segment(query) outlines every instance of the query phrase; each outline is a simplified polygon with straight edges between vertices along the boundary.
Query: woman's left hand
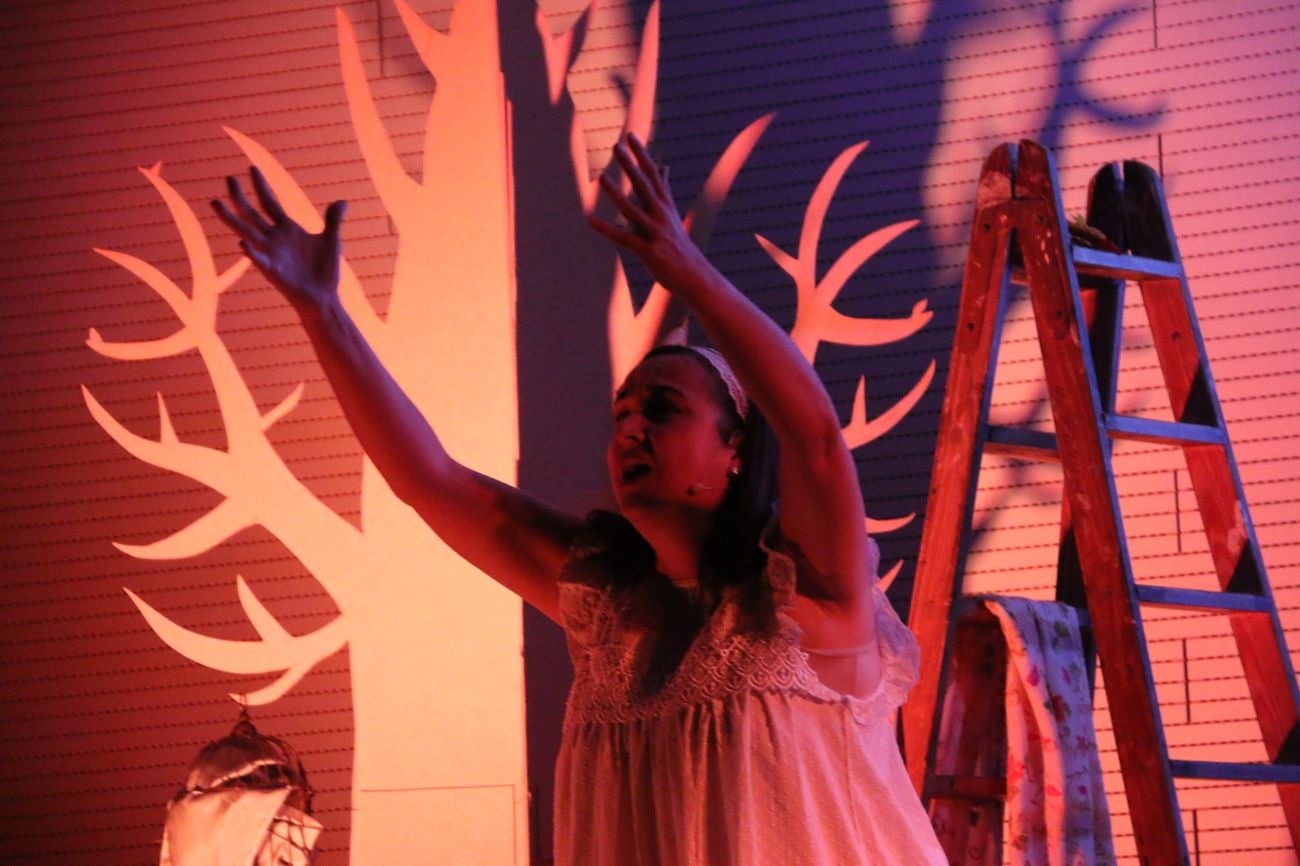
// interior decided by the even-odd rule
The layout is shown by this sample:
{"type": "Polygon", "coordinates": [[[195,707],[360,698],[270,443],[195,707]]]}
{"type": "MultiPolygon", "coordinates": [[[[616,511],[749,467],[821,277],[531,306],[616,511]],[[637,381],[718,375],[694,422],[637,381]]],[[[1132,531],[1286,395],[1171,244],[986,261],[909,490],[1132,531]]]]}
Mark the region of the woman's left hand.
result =
{"type": "Polygon", "coordinates": [[[631,194],[624,194],[610,178],[601,177],[603,191],[626,223],[619,226],[591,217],[592,228],[638,257],[661,285],[692,310],[712,344],[728,360],[744,388],[771,425],[779,443],[780,527],[783,536],[802,550],[820,579],[801,577],[801,593],[818,600],[818,606],[834,612],[831,618],[846,624],[865,642],[870,636],[872,596],[862,494],[856,468],[842,437],[838,415],[814,369],[779,326],[714,268],[691,239],[668,190],[666,172],[656,164],[640,141],[630,134],[615,147],[615,157],[631,182],[631,194]]]}
{"type": "Polygon", "coordinates": [[[667,168],[657,164],[648,153],[643,143],[631,132],[613,148],[615,158],[631,182],[632,195],[625,195],[606,173],[599,178],[602,190],[626,221],[626,227],[620,227],[594,216],[588,219],[592,228],[638,257],[660,284],[671,291],[679,287],[692,276],[712,267],[688,234],[669,189],[667,168]]]}

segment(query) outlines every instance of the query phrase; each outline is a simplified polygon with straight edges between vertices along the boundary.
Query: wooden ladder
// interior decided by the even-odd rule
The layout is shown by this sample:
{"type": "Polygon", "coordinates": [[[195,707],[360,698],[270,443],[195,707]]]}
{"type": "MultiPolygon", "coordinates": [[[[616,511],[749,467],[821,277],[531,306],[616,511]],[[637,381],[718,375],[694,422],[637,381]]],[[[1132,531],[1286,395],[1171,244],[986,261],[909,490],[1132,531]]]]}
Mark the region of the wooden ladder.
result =
{"type": "Polygon", "coordinates": [[[1300,848],[1300,695],[1237,470],[1157,173],[1139,162],[1106,165],[1091,180],[1087,218],[1120,252],[1087,248],[1071,241],[1052,159],[1040,145],[1026,140],[994,149],[981,173],[909,619],[921,645],[921,680],[902,713],[905,753],[913,781],[924,798],[989,798],[989,781],[937,778],[934,768],[940,705],[951,655],[982,453],[1059,461],[1064,475],[1057,598],[1086,611],[1099,657],[1139,856],[1149,866],[1189,863],[1174,777],[1276,783],[1294,846],[1300,848]],[[1142,605],[1184,608],[1228,616],[1269,759],[1268,764],[1170,760],[1144,634],[1142,605]],[[1111,439],[1127,439],[1182,448],[1221,591],[1201,591],[1134,582],[1111,460],[1111,439]],[[988,420],[996,357],[1012,281],[1028,286],[1056,433],[992,426],[988,420]],[[1124,289],[1131,281],[1139,287],[1175,420],[1162,422],[1115,412],[1124,289]]]}

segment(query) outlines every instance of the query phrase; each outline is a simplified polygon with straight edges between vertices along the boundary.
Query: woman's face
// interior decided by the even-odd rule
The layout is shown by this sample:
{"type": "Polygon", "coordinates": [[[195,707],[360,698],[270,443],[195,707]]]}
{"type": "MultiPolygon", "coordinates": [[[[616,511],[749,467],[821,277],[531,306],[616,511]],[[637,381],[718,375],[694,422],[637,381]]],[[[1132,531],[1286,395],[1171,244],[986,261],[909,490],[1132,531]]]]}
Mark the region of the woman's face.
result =
{"type": "Polygon", "coordinates": [[[615,397],[613,408],[614,431],[606,454],[614,494],[626,516],[662,508],[689,508],[711,513],[719,505],[729,481],[728,470],[737,465],[736,446],[723,440],[719,430],[724,410],[716,403],[714,375],[688,354],[666,354],[649,357],[631,372],[615,397]]]}

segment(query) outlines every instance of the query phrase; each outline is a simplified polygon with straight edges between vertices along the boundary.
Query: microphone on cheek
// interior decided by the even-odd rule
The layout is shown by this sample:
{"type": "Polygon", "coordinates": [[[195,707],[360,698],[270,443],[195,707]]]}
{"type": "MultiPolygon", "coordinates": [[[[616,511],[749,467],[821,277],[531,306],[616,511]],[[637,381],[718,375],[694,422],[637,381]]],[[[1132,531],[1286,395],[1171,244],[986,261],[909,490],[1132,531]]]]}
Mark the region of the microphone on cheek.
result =
{"type": "Polygon", "coordinates": [[[693,483],[687,487],[687,495],[694,496],[701,491],[712,490],[723,490],[727,489],[726,486],[719,487],[717,486],[710,486],[699,483],[693,483]]]}

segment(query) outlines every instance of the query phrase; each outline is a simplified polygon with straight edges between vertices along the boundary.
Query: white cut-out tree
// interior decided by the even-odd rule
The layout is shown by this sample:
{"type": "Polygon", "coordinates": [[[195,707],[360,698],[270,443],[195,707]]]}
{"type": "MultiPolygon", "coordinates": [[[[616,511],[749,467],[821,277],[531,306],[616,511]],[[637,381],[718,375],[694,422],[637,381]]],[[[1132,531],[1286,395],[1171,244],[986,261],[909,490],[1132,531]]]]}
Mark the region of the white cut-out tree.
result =
{"type": "MultiPolygon", "coordinates": [[[[134,458],[194,480],[222,495],[218,506],[161,541],[117,548],[140,559],[178,560],[211,551],[246,528],[259,526],[273,534],[322,586],[339,610],[338,617],[308,635],[288,632],[237,575],[239,601],[259,638],[248,641],[217,639],[180,626],[132,592],[131,598],[157,635],[180,654],[213,670],[274,678],[241,698],[254,706],[277,700],[329,655],[348,647],[354,722],[351,855],[356,863],[524,862],[527,858],[519,601],[456,558],[391,492],[368,461],[363,468],[359,528],[314,497],[275,450],[267,431],[298,405],[301,385],[263,413],[217,330],[219,298],[249,269],[246,258],[220,272],[196,214],[154,167],[141,170],[168,207],[187,255],[191,284],[188,294],[149,262],[121,252],[98,251],[154,289],[180,324],[174,335],[154,341],[114,342],[92,330],[87,344],[105,357],[123,360],[163,359],[197,351],[210,376],[227,442],[224,450],[181,441],[159,394],[160,435],[155,440],[129,431],[85,389],[85,401],[96,422],[134,458]]],[[[376,108],[351,24],[341,10],[337,16],[341,66],[353,127],[369,175],[396,230],[398,248],[386,317],[377,315],[345,259],[340,290],[346,307],[380,358],[435,426],[454,455],[483,472],[513,482],[519,446],[516,390],[510,150],[496,8],[491,0],[461,0],[446,35],[428,26],[400,0],[395,0],[407,33],[437,85],[426,125],[419,181],[404,171],[376,108]]],[[[855,242],[820,280],[816,275],[816,247],[829,201],[847,168],[865,145],[841,153],[812,197],[795,257],[759,240],[794,280],[799,298],[793,337],[810,360],[821,341],[863,346],[905,339],[930,319],[922,301],[905,320],[849,319],[830,307],[848,278],[874,253],[914,223],[898,223],[855,242]]],[[[611,248],[610,381],[614,383],[669,325],[667,294],[658,286],[637,310],[617,256],[611,248]]],[[[569,148],[577,201],[588,214],[597,207],[597,188],[587,163],[583,131],[568,94],[567,74],[587,29],[590,8],[566,35],[551,36],[539,11],[536,24],[546,59],[551,109],[573,113],[569,148]]],[[[765,116],[740,133],[720,160],[687,218],[698,241],[705,241],[734,179],[771,119],[765,116]]],[[[261,169],[291,217],[317,232],[323,221],[303,190],[270,152],[235,130],[226,130],[250,162],[261,169]]],[[[658,9],[650,8],[624,127],[649,138],[657,67],[658,9]]],[[[868,422],[863,381],[845,436],[854,448],[882,435],[907,413],[930,381],[933,363],[907,397],[868,422]]],[[[885,531],[911,519],[875,523],[885,531]]]]}
{"type": "MultiPolygon", "coordinates": [[[[796,291],[796,319],[789,336],[811,364],[821,343],[857,346],[875,346],[903,341],[924,327],[933,316],[925,299],[917,301],[907,317],[899,319],[855,318],[840,313],[832,307],[849,279],[880,250],[920,221],[910,219],[874,230],[848,246],[819,278],[817,274],[818,246],[828,208],[842,178],[868,144],[863,141],[839,153],[818,184],[806,209],[796,254],[792,256],[761,235],[756,238],[768,255],[793,279],[796,291]]],[[[936,365],[933,358],[911,388],[893,405],[868,420],[866,376],[860,376],[848,422],[842,432],[849,449],[856,450],[888,433],[912,410],[932,382],[936,365]]],[[[886,533],[903,527],[916,517],[914,513],[895,518],[867,520],[867,528],[874,533],[886,533]]],[[[884,588],[898,575],[903,563],[899,560],[880,579],[884,588]]]]}

